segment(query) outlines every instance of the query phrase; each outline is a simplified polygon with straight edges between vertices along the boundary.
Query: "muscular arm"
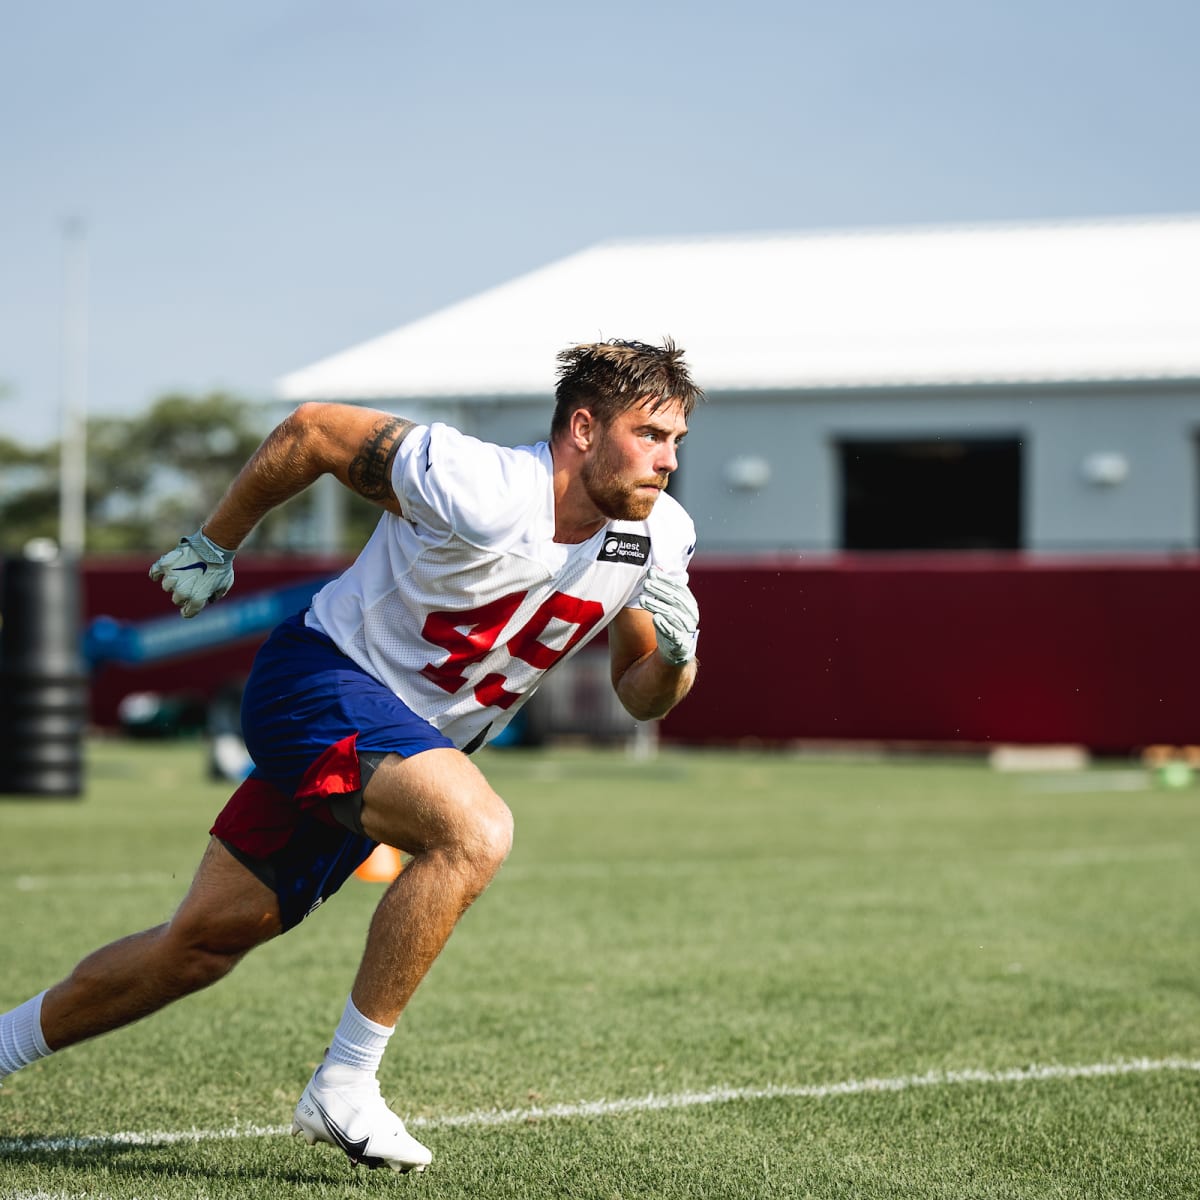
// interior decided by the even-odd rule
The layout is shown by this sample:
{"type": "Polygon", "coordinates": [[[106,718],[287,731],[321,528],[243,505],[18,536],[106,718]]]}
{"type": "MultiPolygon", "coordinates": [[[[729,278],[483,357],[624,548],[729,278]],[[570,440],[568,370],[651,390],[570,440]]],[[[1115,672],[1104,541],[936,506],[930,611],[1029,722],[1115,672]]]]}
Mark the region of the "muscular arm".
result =
{"type": "Polygon", "coordinates": [[[642,721],[657,719],[665,715],[688,694],[696,678],[697,664],[695,659],[681,666],[672,665],[658,651],[652,618],[645,610],[624,608],[609,626],[610,665],[613,685],[622,704],[635,719],[642,721]]]}
{"type": "Polygon", "coordinates": [[[387,413],[340,404],[303,403],[268,435],[229,487],[202,528],[205,534],[221,547],[234,551],[267,512],[301,492],[323,474],[331,473],[348,488],[390,512],[400,514],[401,508],[390,482],[391,463],[402,440],[413,427],[413,422],[387,413]]]}

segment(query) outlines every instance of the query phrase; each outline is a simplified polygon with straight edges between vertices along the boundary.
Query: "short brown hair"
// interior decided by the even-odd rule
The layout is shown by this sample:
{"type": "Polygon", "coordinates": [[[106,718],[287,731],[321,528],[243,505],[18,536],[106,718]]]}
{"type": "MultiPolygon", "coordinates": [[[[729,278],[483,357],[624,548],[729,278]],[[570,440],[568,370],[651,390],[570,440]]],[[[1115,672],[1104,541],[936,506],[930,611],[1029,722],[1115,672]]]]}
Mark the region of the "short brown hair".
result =
{"type": "Polygon", "coordinates": [[[556,404],[551,426],[551,440],[565,433],[572,413],[579,408],[588,408],[602,425],[607,425],[621,413],[649,399],[651,412],[671,402],[679,402],[686,419],[704,393],[693,383],[683,359],[683,353],[670,338],[665,338],[662,347],[640,342],[617,339],[573,346],[558,353],[558,380],[555,391],[556,404]]]}

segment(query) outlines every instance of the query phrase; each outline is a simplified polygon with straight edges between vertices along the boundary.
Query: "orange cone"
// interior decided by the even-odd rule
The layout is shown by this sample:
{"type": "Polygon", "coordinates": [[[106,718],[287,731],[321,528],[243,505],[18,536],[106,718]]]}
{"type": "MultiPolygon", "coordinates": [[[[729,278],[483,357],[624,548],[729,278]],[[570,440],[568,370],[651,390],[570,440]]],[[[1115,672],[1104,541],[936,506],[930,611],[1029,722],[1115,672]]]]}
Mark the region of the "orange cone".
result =
{"type": "Polygon", "coordinates": [[[403,859],[400,851],[380,843],[371,854],[355,871],[355,877],[370,882],[390,882],[397,877],[403,866],[403,859]]]}

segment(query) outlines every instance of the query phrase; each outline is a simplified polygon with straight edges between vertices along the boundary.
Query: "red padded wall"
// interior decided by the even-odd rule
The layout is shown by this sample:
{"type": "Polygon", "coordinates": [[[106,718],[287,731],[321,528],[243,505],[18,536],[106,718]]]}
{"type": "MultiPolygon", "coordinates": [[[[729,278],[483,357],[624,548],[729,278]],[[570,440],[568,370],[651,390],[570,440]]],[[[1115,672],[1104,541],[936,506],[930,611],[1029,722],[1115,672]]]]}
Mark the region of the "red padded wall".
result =
{"type": "MultiPolygon", "coordinates": [[[[697,561],[692,582],[702,608],[701,676],[693,695],[664,722],[666,739],[693,742],[828,740],[958,743],[1078,743],[1114,753],[1157,742],[1200,743],[1199,557],[1048,561],[1015,555],[899,555],[697,561]]],[[[96,724],[113,725],[119,698],[131,690],[196,691],[207,695],[247,670],[259,639],[150,668],[105,667],[94,680],[91,711],[96,724]]],[[[86,614],[136,619],[170,613],[170,607],[139,561],[94,560],[85,567],[86,614]]],[[[239,560],[237,589],[241,595],[326,573],[340,562],[319,558],[253,559],[239,560]]]]}
{"type": "Polygon", "coordinates": [[[1194,632],[1200,609],[1200,559],[1193,557],[1096,561],[1027,559],[1019,555],[899,555],[704,563],[694,571],[694,588],[702,608],[701,677],[691,698],[667,719],[665,733],[674,740],[735,742],[746,738],[942,742],[1080,743],[1101,751],[1121,751],[1156,742],[1200,743],[1200,645],[1194,632]]]}

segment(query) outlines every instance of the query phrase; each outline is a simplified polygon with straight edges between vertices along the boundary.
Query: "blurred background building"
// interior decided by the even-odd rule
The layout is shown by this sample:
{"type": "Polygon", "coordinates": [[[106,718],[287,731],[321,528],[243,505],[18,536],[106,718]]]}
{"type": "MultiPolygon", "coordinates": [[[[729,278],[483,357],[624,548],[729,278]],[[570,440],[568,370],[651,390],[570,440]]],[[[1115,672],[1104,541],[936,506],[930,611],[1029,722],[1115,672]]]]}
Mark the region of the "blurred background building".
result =
{"type": "MultiPolygon", "coordinates": [[[[483,438],[513,445],[543,439],[550,419],[555,352],[573,342],[617,336],[678,339],[707,391],[672,486],[699,527],[693,582],[703,613],[701,685],[664,725],[665,737],[688,742],[963,747],[1066,742],[1121,755],[1155,743],[1200,743],[1190,685],[1200,668],[1191,628],[1200,599],[1200,331],[1200,218],[1179,217],[609,242],[586,250],[285,376],[277,384],[277,413],[304,399],[368,404],[422,420],[444,420],[483,438]]],[[[188,654],[191,685],[213,694],[244,668],[277,593],[288,600],[347,561],[340,531],[347,494],[329,480],[301,542],[318,556],[240,557],[238,594],[186,627],[154,605],[153,589],[129,589],[129,564],[99,560],[89,566],[91,612],[159,613],[152,640],[159,653],[188,654]]],[[[622,739],[634,728],[607,686],[603,647],[593,647],[556,669],[519,733],[529,743],[562,734],[622,739]]],[[[97,717],[109,720],[123,689],[162,686],[153,666],[104,668],[93,689],[97,717]]]]}
{"type": "Polygon", "coordinates": [[[554,354],[566,344],[615,336],[649,339],[670,333],[685,350],[708,394],[672,489],[697,520],[704,552],[1000,550],[1064,553],[1175,551],[1196,548],[1200,523],[1200,289],[1200,219],[1189,218],[907,229],[837,234],[789,234],[612,242],[577,254],[288,375],[277,387],[282,400],[344,400],[444,420],[488,440],[511,445],[545,438],[551,404],[554,354]]]}

